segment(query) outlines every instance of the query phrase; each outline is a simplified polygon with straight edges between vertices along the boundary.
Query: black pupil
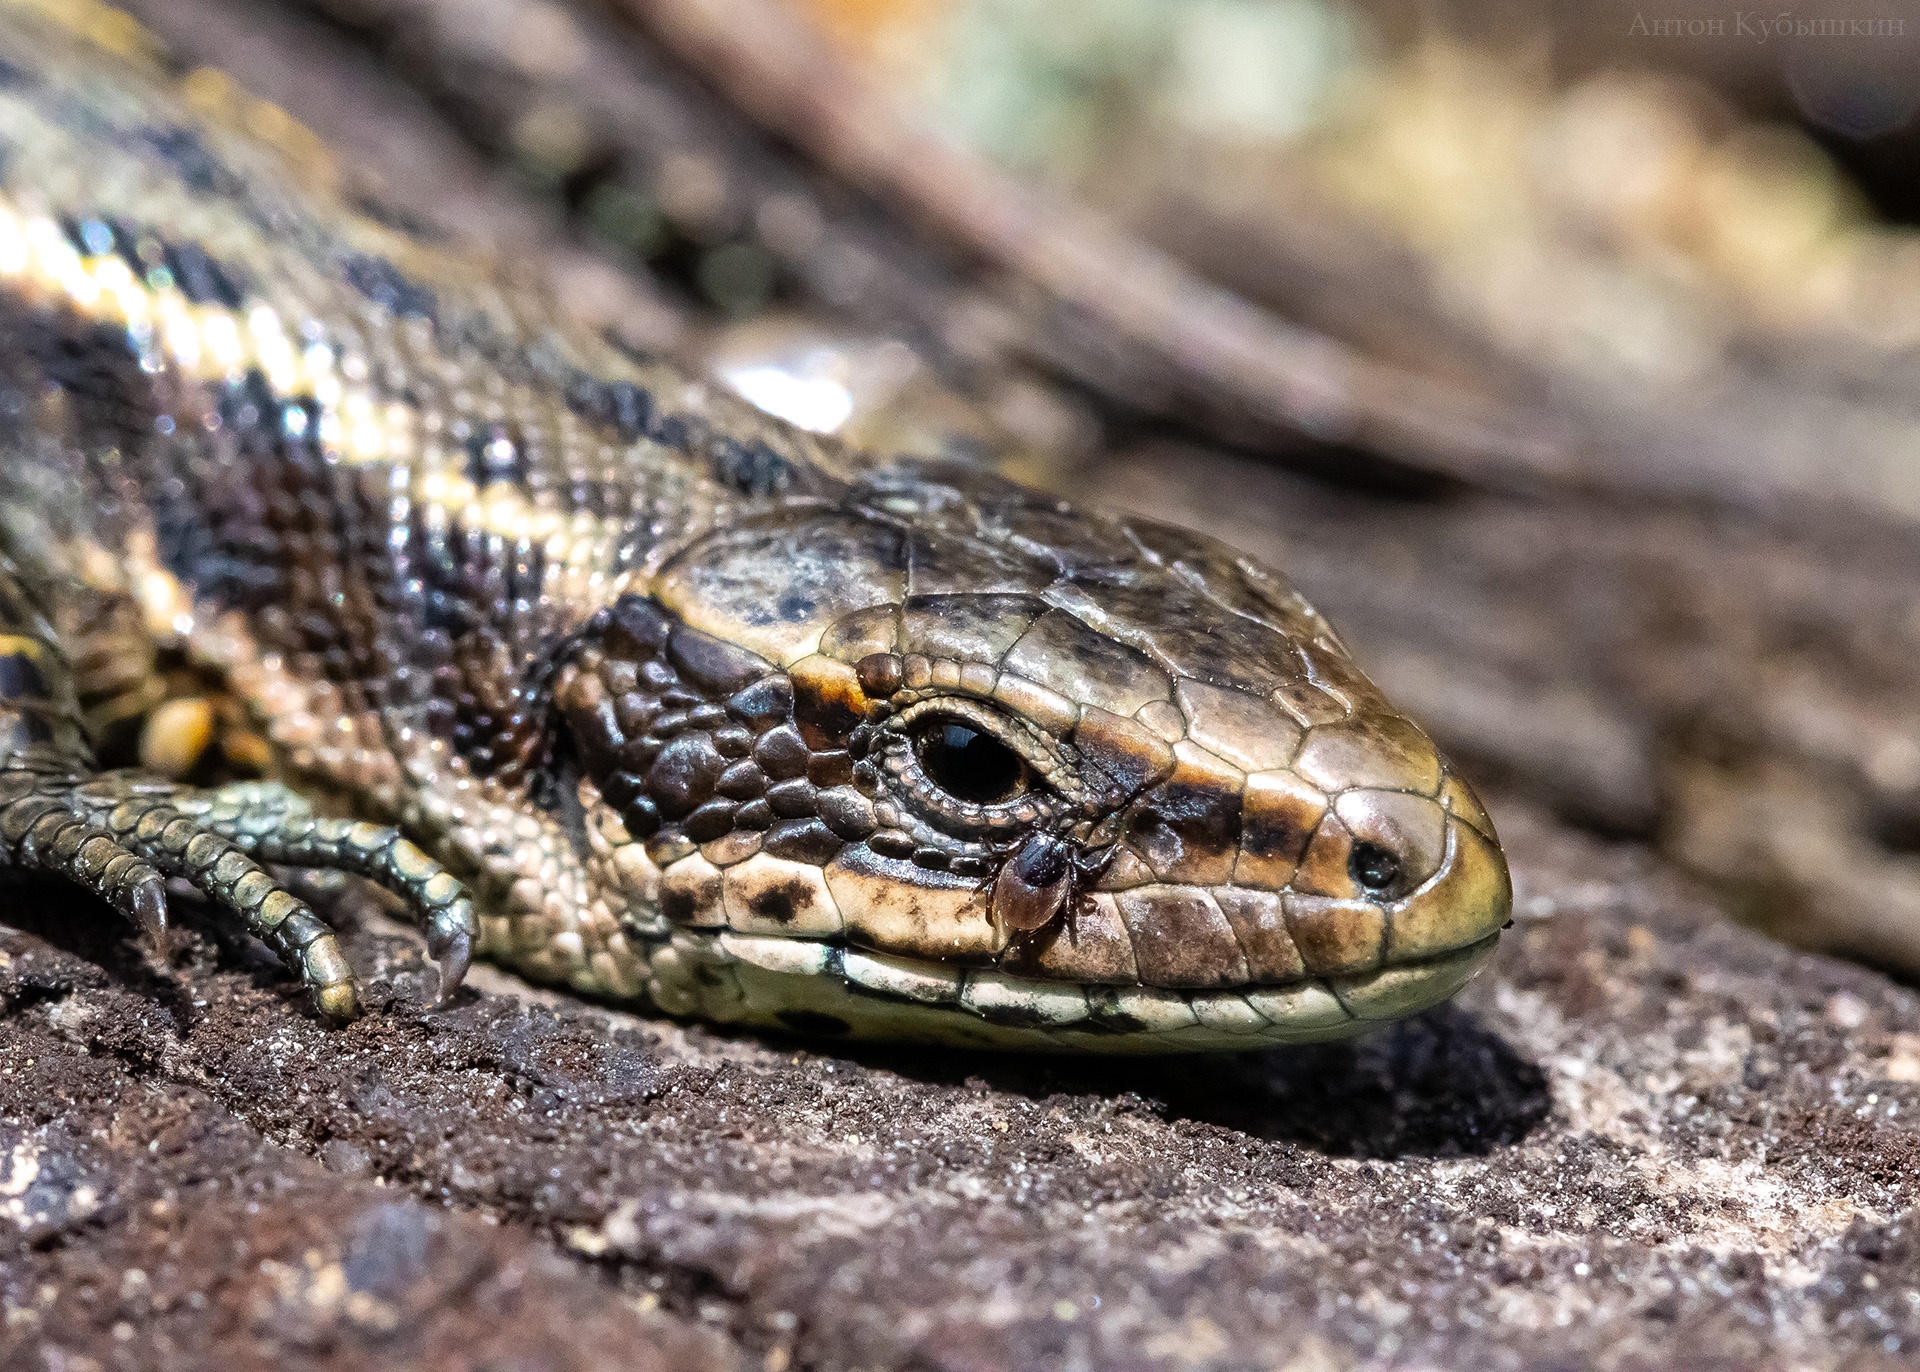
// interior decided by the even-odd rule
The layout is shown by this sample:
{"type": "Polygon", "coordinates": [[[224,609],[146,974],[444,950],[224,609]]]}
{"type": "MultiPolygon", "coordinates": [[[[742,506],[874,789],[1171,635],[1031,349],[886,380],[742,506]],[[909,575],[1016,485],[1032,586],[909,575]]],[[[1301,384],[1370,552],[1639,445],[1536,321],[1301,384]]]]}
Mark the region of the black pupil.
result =
{"type": "Polygon", "coordinates": [[[1359,885],[1371,891],[1383,891],[1395,886],[1400,875],[1400,864],[1392,852],[1380,845],[1369,842],[1361,842],[1354,845],[1350,860],[1350,874],[1359,885]]]}
{"type": "Polygon", "coordinates": [[[962,801],[974,804],[993,804],[1018,794],[1025,767],[1018,755],[999,740],[965,724],[947,721],[929,729],[919,737],[918,755],[922,769],[937,786],[962,801]]]}

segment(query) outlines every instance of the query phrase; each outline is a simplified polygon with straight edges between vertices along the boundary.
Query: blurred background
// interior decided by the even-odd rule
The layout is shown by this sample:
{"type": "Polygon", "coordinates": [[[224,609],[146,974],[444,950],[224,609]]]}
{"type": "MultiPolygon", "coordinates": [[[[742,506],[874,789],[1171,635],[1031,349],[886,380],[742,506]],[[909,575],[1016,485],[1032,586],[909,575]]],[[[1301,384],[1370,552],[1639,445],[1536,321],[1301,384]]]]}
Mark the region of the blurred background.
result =
{"type": "Polygon", "coordinates": [[[1504,802],[1655,852],[1712,886],[1730,911],[1786,938],[1920,976],[1920,44],[1920,7],[1907,0],[1833,0],[1759,12],[1712,0],[1468,4],[1273,0],[132,0],[209,104],[246,105],[221,68],[320,134],[370,209],[446,228],[551,281],[574,311],[633,350],[671,352],[791,421],[879,449],[990,465],[1089,505],[1149,514],[1211,531],[1283,568],[1344,632],[1364,666],[1504,802]]]}

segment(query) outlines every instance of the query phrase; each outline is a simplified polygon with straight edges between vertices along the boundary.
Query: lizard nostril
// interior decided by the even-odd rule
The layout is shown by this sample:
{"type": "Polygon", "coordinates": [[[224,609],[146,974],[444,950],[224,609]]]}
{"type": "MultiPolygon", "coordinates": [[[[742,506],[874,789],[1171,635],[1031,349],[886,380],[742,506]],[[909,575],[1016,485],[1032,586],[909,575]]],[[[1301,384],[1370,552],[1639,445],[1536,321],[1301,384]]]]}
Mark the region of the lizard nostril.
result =
{"type": "Polygon", "coordinates": [[[1402,866],[1397,856],[1384,846],[1372,842],[1362,841],[1354,844],[1349,861],[1349,872],[1356,884],[1370,893],[1383,894],[1391,891],[1399,885],[1402,873],[1402,866]]]}

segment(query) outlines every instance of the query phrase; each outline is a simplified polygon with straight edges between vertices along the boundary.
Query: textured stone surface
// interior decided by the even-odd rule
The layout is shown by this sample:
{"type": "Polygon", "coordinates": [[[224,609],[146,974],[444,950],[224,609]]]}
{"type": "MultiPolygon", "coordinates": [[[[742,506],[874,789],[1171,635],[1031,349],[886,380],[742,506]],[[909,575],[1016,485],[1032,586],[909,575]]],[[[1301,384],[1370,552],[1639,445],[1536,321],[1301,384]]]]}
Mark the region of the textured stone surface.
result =
{"type": "Polygon", "coordinates": [[[1920,1103],[1920,1001],[1871,971],[1783,949],[1736,927],[1632,848],[1601,848],[1511,808],[1500,811],[1521,882],[1518,925],[1460,1003],[1359,1043],[1225,1059],[1137,1063],[861,1052],[710,1033],[535,994],[495,976],[440,1013],[416,1008],[429,979],[415,944],[372,919],[348,945],[386,1008],[341,1031],[312,1020],[262,953],[195,942],[172,982],[146,971],[104,913],[8,889],[0,956],[0,1258],[9,1356],[27,1365],[187,1365],[214,1349],[231,1365],[866,1368],[1487,1366],[1895,1366],[1920,1339],[1920,1249],[1912,1213],[1920,1103]]]}

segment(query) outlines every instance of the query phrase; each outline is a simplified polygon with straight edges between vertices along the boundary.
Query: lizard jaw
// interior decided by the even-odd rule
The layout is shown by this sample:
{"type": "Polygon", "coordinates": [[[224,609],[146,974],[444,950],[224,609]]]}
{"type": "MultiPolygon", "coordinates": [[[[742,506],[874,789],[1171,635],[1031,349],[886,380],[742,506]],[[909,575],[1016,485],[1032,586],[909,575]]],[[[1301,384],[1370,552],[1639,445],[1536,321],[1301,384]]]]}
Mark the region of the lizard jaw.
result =
{"type": "Polygon", "coordinates": [[[847,1039],[975,1046],[1030,1051],[1158,1054],[1257,1048],[1348,1037],[1451,997],[1489,958],[1497,937],[1426,960],[1344,977],[1308,977],[1290,985],[1204,990],[1066,983],[1022,978],[1001,972],[874,953],[829,940],[677,929],[649,952],[653,998],[668,1013],[847,1039]]]}

